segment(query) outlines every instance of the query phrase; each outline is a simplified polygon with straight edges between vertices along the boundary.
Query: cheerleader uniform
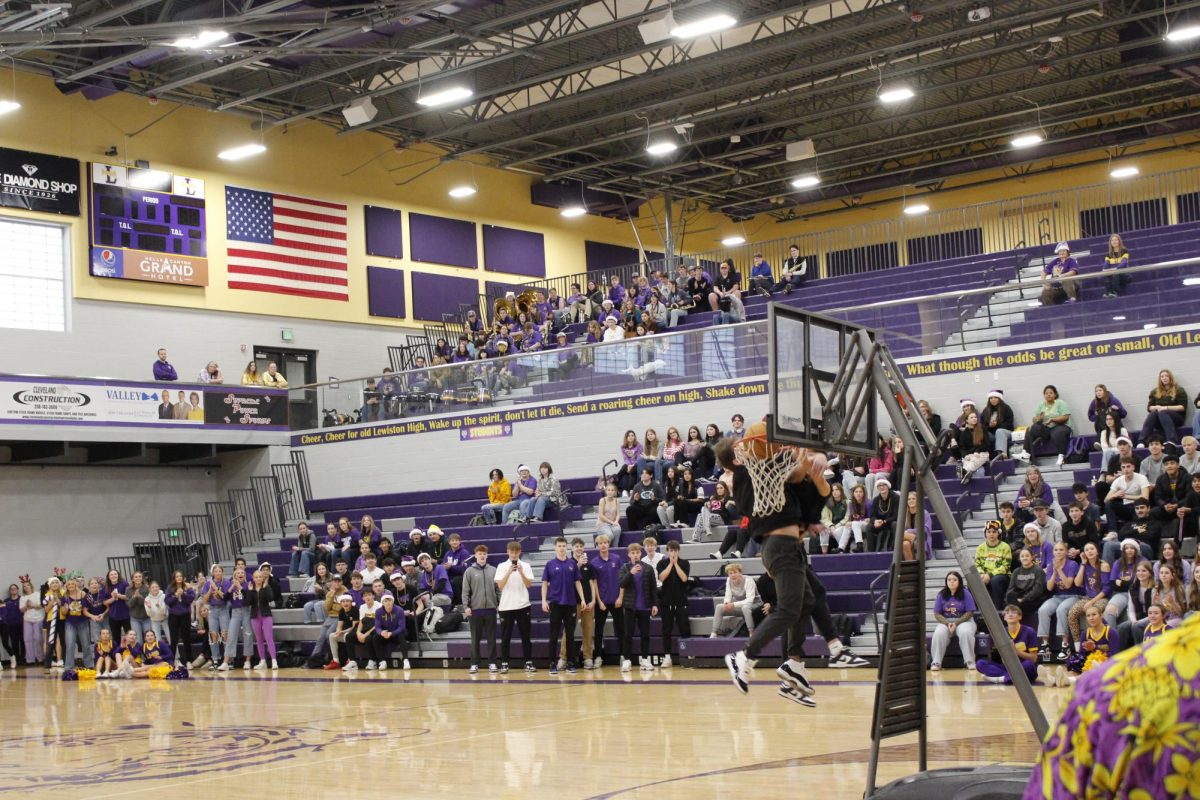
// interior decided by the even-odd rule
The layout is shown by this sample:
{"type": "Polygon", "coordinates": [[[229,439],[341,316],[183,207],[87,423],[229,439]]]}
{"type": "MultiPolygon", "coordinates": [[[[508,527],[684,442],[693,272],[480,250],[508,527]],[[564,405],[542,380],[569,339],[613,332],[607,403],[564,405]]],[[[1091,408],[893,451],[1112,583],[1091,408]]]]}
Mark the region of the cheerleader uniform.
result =
{"type": "Polygon", "coordinates": [[[115,647],[112,641],[105,643],[98,640],[93,647],[93,663],[98,665],[103,658],[107,657],[115,660],[115,647]]]}
{"type": "Polygon", "coordinates": [[[169,646],[165,643],[157,640],[154,645],[144,645],[141,649],[141,653],[142,663],[146,666],[165,665],[169,665],[173,663],[173,654],[169,646]]]}
{"type": "Polygon", "coordinates": [[[1152,625],[1147,626],[1143,634],[1143,640],[1155,638],[1162,636],[1170,628],[1164,623],[1156,627],[1152,625]]]}
{"type": "Polygon", "coordinates": [[[1081,673],[1088,658],[1094,653],[1102,653],[1104,658],[1109,657],[1118,650],[1116,633],[1108,625],[1104,625],[1099,632],[1095,632],[1089,627],[1084,635],[1084,642],[1094,642],[1095,648],[1089,651],[1085,648],[1068,660],[1067,670],[1076,673],[1081,673]]]}
{"type": "MultiPolygon", "coordinates": [[[[1036,655],[1040,644],[1036,633],[1033,628],[1025,625],[1019,625],[1017,631],[1013,632],[1010,628],[1006,628],[1016,650],[1036,655]]],[[[978,661],[976,665],[977,669],[981,675],[991,678],[1003,678],[1005,684],[1012,684],[1011,675],[1000,659],[998,651],[994,647],[989,658],[978,661]]],[[[1031,683],[1036,681],[1038,677],[1036,660],[1032,661],[1021,659],[1021,666],[1031,683]]]]}

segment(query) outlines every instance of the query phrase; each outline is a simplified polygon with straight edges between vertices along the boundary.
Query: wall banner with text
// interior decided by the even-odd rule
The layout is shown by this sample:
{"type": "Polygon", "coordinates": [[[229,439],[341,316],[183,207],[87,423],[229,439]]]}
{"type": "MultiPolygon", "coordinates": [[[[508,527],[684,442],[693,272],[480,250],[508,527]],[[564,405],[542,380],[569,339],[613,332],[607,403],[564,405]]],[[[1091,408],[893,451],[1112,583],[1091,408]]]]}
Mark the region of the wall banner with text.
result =
{"type": "Polygon", "coordinates": [[[80,211],[80,160],[33,152],[0,148],[0,206],[50,213],[79,216],[80,211]]]}

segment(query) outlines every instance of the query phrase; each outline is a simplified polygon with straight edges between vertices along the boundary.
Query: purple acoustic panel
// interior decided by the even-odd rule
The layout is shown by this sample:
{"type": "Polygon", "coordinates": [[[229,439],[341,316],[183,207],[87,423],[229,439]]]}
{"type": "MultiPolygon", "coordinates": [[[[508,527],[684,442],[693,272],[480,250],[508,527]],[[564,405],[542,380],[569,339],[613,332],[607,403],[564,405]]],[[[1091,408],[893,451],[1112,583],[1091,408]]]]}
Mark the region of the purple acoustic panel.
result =
{"type": "Polygon", "coordinates": [[[366,251],[368,255],[399,259],[403,257],[403,234],[402,213],[398,210],[368,205],[364,207],[364,222],[366,241],[366,251]]]}
{"type": "Polygon", "coordinates": [[[538,278],[545,278],[546,266],[544,236],[539,233],[483,224],[483,242],[485,271],[504,272],[538,278]]]}
{"type": "Polygon", "coordinates": [[[409,213],[412,260],[474,269],[478,267],[475,223],[467,221],[414,213],[409,213]]]}
{"type": "MultiPolygon", "coordinates": [[[[590,241],[585,241],[585,257],[586,271],[590,272],[637,264],[642,261],[640,251],[636,248],[590,241]]],[[[652,261],[660,261],[665,257],[661,252],[647,251],[647,257],[652,261]]]]}
{"type": "Polygon", "coordinates": [[[402,318],[406,316],[406,299],[404,281],[404,270],[392,269],[367,265],[369,312],[371,316],[402,318]]]}
{"type": "Polygon", "coordinates": [[[479,300],[478,295],[479,289],[477,280],[473,278],[446,276],[420,272],[412,272],[413,318],[418,320],[441,321],[443,314],[457,314],[460,304],[478,305],[479,300]]]}

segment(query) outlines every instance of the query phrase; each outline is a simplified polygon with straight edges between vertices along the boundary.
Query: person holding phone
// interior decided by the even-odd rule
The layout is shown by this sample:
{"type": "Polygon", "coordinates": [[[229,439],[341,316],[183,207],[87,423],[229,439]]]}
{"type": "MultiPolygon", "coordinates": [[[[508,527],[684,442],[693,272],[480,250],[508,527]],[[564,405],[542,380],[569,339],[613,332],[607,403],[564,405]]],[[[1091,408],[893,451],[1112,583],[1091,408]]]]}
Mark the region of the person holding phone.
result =
{"type": "Polygon", "coordinates": [[[501,675],[509,671],[510,644],[514,625],[519,629],[527,674],[537,672],[532,660],[532,650],[530,638],[531,620],[531,607],[529,589],[533,582],[532,566],[521,560],[521,544],[513,540],[507,544],[508,559],[497,567],[495,581],[500,593],[498,607],[501,623],[501,675]]]}

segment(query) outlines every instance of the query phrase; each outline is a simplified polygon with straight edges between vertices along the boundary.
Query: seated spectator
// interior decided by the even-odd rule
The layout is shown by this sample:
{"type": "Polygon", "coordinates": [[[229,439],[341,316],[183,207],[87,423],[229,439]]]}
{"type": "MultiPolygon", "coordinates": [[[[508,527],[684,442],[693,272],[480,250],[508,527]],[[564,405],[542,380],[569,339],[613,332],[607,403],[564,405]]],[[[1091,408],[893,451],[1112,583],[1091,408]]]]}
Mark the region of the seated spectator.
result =
{"type": "Polygon", "coordinates": [[[765,261],[760,253],[754,253],[753,260],[749,281],[749,289],[765,297],[770,297],[772,288],[775,284],[770,265],[765,261]]]}
{"type": "Polygon", "coordinates": [[[1014,569],[1010,578],[1005,599],[1006,603],[1017,605],[1021,610],[1022,618],[1035,619],[1038,611],[1047,594],[1047,580],[1045,572],[1035,559],[1033,551],[1022,548],[1018,553],[1019,566],[1014,569]]]}
{"type": "MultiPolygon", "coordinates": [[[[929,426],[934,437],[940,436],[943,426],[942,420],[939,414],[933,412],[929,403],[924,400],[920,400],[917,405],[922,416],[929,426]]],[[[918,430],[918,437],[927,451],[932,443],[924,441],[924,436],[918,430]]]]}
{"type": "Polygon", "coordinates": [[[1106,495],[1105,514],[1109,532],[1114,533],[1120,531],[1123,524],[1135,518],[1134,501],[1140,499],[1148,501],[1151,492],[1150,483],[1144,475],[1135,470],[1135,461],[1129,457],[1122,457],[1120,463],[1120,476],[1115,479],[1106,495]]]}
{"type": "Polygon", "coordinates": [[[887,438],[880,434],[878,438],[876,455],[868,460],[866,470],[865,481],[868,498],[874,498],[877,492],[877,482],[882,478],[889,478],[894,465],[894,454],[887,438]]]}
{"type": "Polygon", "coordinates": [[[365,422],[373,422],[381,419],[381,403],[384,397],[374,378],[368,378],[365,383],[363,391],[363,403],[361,413],[361,420],[365,422]]]}
{"type": "Polygon", "coordinates": [[[661,301],[666,309],[667,317],[667,327],[673,328],[683,322],[694,303],[689,295],[678,288],[674,280],[667,280],[661,293],[661,301]]]}
{"type": "Polygon", "coordinates": [[[611,541],[619,540],[620,533],[620,506],[617,487],[615,483],[610,482],[605,484],[603,496],[598,503],[596,536],[608,535],[611,541]]]}
{"type": "Polygon", "coordinates": [[[501,523],[512,521],[512,515],[516,514],[519,520],[521,503],[535,496],[538,483],[536,478],[532,475],[529,467],[523,464],[518,467],[518,478],[512,485],[512,499],[503,507],[501,515],[501,523]]]}
{"type": "Polygon", "coordinates": [[[714,288],[710,276],[697,265],[690,267],[690,276],[686,283],[686,292],[691,301],[690,314],[708,307],[708,298],[714,288]]]}
{"type": "Polygon", "coordinates": [[[358,666],[354,659],[353,646],[354,648],[353,633],[358,623],[354,597],[348,593],[338,596],[338,610],[335,617],[331,615],[329,619],[335,620],[334,628],[328,639],[331,661],[325,666],[325,670],[335,670],[340,668],[346,671],[357,670],[358,666]],[[341,645],[344,655],[339,654],[339,645],[341,645]]]}
{"type": "Polygon", "coordinates": [[[1187,608],[1186,587],[1181,577],[1170,564],[1163,564],[1155,569],[1156,581],[1153,596],[1153,603],[1162,606],[1164,610],[1166,624],[1170,627],[1176,627],[1181,623],[1187,608]]]}
{"type": "Polygon", "coordinates": [[[1043,306],[1059,304],[1063,302],[1075,302],[1078,297],[1078,284],[1074,278],[1078,272],[1078,265],[1075,259],[1071,257],[1069,246],[1064,242],[1057,245],[1056,249],[1057,259],[1046,261],[1043,270],[1043,288],[1040,301],[1043,306]]]}
{"type": "MultiPolygon", "coordinates": [[[[864,535],[870,540],[873,536],[873,526],[870,514],[871,509],[866,497],[866,490],[864,485],[860,483],[851,487],[847,502],[846,525],[837,531],[837,547],[842,552],[864,552],[864,535]],[[855,543],[851,548],[851,537],[855,543]]],[[[845,484],[833,484],[838,487],[845,484]]]]}
{"type": "Polygon", "coordinates": [[[1121,427],[1128,412],[1119,399],[1109,391],[1105,384],[1097,384],[1094,389],[1094,396],[1089,406],[1088,413],[1088,418],[1093,422],[1096,433],[1100,434],[1105,426],[1104,416],[1110,411],[1115,412],[1118,423],[1117,427],[1121,427]]]}
{"type": "Polygon", "coordinates": [[[1006,600],[1013,557],[1010,545],[1000,539],[1000,522],[991,520],[985,527],[985,541],[978,546],[975,553],[976,566],[994,604],[998,608],[1003,607],[1006,600]]]}
{"type": "Polygon", "coordinates": [[[1046,440],[1053,442],[1058,454],[1057,465],[1061,466],[1065,459],[1065,454],[1072,432],[1069,423],[1071,415],[1068,406],[1060,399],[1056,386],[1048,385],[1043,388],[1043,400],[1036,409],[1032,422],[1026,433],[1025,449],[1022,455],[1022,459],[1029,460],[1046,440]]]}
{"type": "Polygon", "coordinates": [[[441,561],[442,565],[446,570],[451,583],[453,600],[456,605],[461,601],[463,575],[471,562],[472,556],[471,551],[464,546],[460,535],[456,532],[449,535],[449,546],[441,561]]]}
{"type": "Polygon", "coordinates": [[[737,510],[728,486],[725,482],[718,481],[714,488],[714,495],[704,500],[696,521],[691,541],[696,542],[706,541],[709,537],[715,535],[724,527],[728,527],[738,514],[737,510]]]}
{"type": "Polygon", "coordinates": [[[831,485],[831,492],[822,509],[821,526],[819,534],[821,553],[840,553],[842,549],[840,542],[844,542],[848,547],[852,532],[848,502],[841,484],[836,483],[831,485]]]}
{"type": "Polygon", "coordinates": [[[620,465],[614,479],[623,494],[627,494],[633,487],[641,473],[638,465],[643,456],[642,446],[638,441],[635,431],[627,430],[624,435],[620,451],[620,465]]]}
{"type": "Polygon", "coordinates": [[[1179,457],[1173,454],[1168,454],[1163,457],[1163,471],[1156,481],[1151,493],[1152,506],[1151,515],[1162,524],[1161,534],[1165,540],[1180,539],[1181,517],[1178,511],[1185,506],[1192,478],[1181,470],[1179,464],[1179,457]]]}
{"type": "Polygon", "coordinates": [[[1077,675],[1082,674],[1093,654],[1099,654],[1100,661],[1107,660],[1110,655],[1119,651],[1117,633],[1104,623],[1100,610],[1095,607],[1089,607],[1086,613],[1088,628],[1083,634],[1083,640],[1079,647],[1077,658],[1069,659],[1065,667],[1060,667],[1057,676],[1057,685],[1061,687],[1073,685],[1077,675]],[[1067,680],[1063,681],[1064,673],[1068,672],[1072,674],[1067,680]]]}
{"type": "Polygon", "coordinates": [[[1200,518],[1200,471],[1191,475],[1191,488],[1185,500],[1176,511],[1180,521],[1179,533],[1182,538],[1196,538],[1198,529],[1198,518],[1200,518]]]}
{"type": "Polygon", "coordinates": [[[763,601],[758,595],[754,578],[744,575],[742,567],[739,563],[730,563],[725,568],[727,579],[723,596],[714,597],[714,613],[710,638],[736,634],[742,621],[746,624],[747,635],[752,634],[756,626],[754,612],[762,607],[763,601]],[[727,632],[725,627],[728,621],[733,624],[727,632]]]}
{"type": "Polygon", "coordinates": [[[657,520],[657,510],[660,504],[665,502],[666,498],[661,486],[653,480],[653,474],[651,469],[645,468],[641,474],[641,480],[632,489],[630,493],[630,502],[626,509],[626,517],[631,531],[639,531],[657,520]]]}
{"type": "Polygon", "coordinates": [[[614,274],[610,276],[610,285],[607,296],[614,304],[619,304],[623,299],[625,295],[625,288],[621,283],[620,275],[614,274]]]}
{"type": "Polygon", "coordinates": [[[179,380],[175,368],[167,361],[167,352],[165,348],[159,348],[157,352],[157,359],[154,363],[152,368],[154,380],[158,381],[171,382],[179,380]]]}
{"type": "Polygon", "coordinates": [[[932,517],[927,509],[918,509],[916,492],[911,490],[908,494],[904,518],[902,552],[905,560],[915,560],[918,543],[917,527],[919,522],[924,533],[921,545],[924,550],[924,556],[927,560],[933,556],[932,537],[932,517]]]}
{"type": "Polygon", "coordinates": [[[1039,468],[1031,464],[1026,470],[1026,478],[1022,486],[1018,491],[1015,507],[1015,518],[1022,524],[1030,522],[1035,518],[1034,505],[1039,500],[1049,506],[1053,501],[1053,495],[1051,489],[1045,482],[1039,468]]]}
{"type": "Polygon", "coordinates": [[[436,524],[431,524],[426,530],[426,546],[425,550],[431,557],[436,565],[442,562],[449,548],[442,531],[436,524]]]}
{"type": "MultiPolygon", "coordinates": [[[[1132,579],[1124,581],[1125,568],[1124,561],[1120,565],[1123,581],[1127,588],[1123,594],[1117,594],[1116,565],[1110,574],[1114,579],[1110,582],[1113,599],[1105,613],[1106,622],[1111,626],[1120,618],[1121,613],[1127,612],[1127,620],[1118,625],[1118,635],[1123,649],[1140,642],[1146,625],[1147,611],[1152,602],[1156,585],[1154,577],[1155,571],[1152,562],[1139,560],[1130,574],[1132,579]],[[1114,613],[1115,607],[1121,610],[1114,613]]],[[[1123,548],[1123,556],[1126,551],[1138,554],[1134,557],[1141,558],[1134,543],[1128,548],[1123,548]]]]}
{"type": "Polygon", "coordinates": [[[1138,465],[1138,472],[1145,476],[1152,488],[1163,472],[1165,455],[1163,442],[1160,436],[1156,434],[1149,438],[1147,445],[1149,453],[1138,465]]]}
{"type": "Polygon", "coordinates": [[[1109,457],[1103,466],[1101,473],[1095,480],[1095,490],[1098,503],[1102,505],[1106,500],[1113,481],[1121,474],[1120,461],[1124,458],[1132,458],[1136,466],[1140,464],[1142,458],[1133,452],[1132,445],[1132,440],[1123,436],[1116,439],[1117,453],[1109,457]]]}
{"type": "Polygon", "coordinates": [[[308,525],[304,522],[300,522],[297,527],[297,542],[291,548],[291,561],[289,571],[289,576],[307,576],[312,573],[314,563],[317,556],[317,546],[316,535],[309,530],[308,525]]]}
{"type": "Polygon", "coordinates": [[[807,277],[807,260],[800,257],[800,248],[794,244],[789,246],[789,257],[783,261],[780,281],[771,287],[772,292],[783,291],[786,295],[802,287],[807,277]]]}
{"type": "Polygon", "coordinates": [[[663,444],[653,428],[649,428],[645,431],[642,446],[642,452],[636,466],[637,474],[647,467],[651,467],[654,472],[655,480],[661,483],[663,478],[663,471],[673,460],[669,462],[663,452],[663,444]]]}
{"type": "Polygon", "coordinates": [[[503,471],[498,468],[493,468],[489,474],[490,483],[487,489],[488,503],[481,507],[481,514],[487,524],[495,524],[497,520],[497,512],[501,512],[512,499],[512,485],[504,477],[503,471]]]}
{"type": "Polygon", "coordinates": [[[704,476],[710,474],[715,464],[715,457],[712,449],[707,444],[697,426],[693,425],[688,428],[687,439],[676,457],[676,464],[692,468],[696,474],[704,476]]]}
{"type": "Polygon", "coordinates": [[[539,522],[543,521],[546,508],[562,508],[565,504],[565,495],[557,478],[553,476],[552,466],[547,462],[542,462],[539,467],[539,476],[537,480],[534,495],[523,500],[520,507],[521,516],[525,521],[539,522]]]}
{"type": "Polygon", "coordinates": [[[1007,459],[1009,455],[1009,443],[1015,426],[1014,413],[1004,400],[1003,389],[995,388],[988,393],[988,398],[979,416],[981,422],[993,441],[991,454],[998,454],[1007,459]]]}
{"type": "Polygon", "coordinates": [[[375,614],[374,626],[367,640],[368,657],[376,663],[379,671],[386,671],[395,648],[400,646],[402,659],[407,663],[407,642],[404,613],[403,609],[397,605],[395,596],[391,592],[385,591],[382,596],[381,608],[375,614]]]}
{"type": "MultiPolygon", "coordinates": [[[[1003,607],[1002,615],[1006,625],[1006,632],[1012,641],[1022,668],[1031,684],[1040,677],[1037,663],[1038,641],[1035,630],[1021,623],[1023,616],[1019,606],[1011,604],[1003,607]]],[[[1012,684],[1012,678],[1002,661],[994,645],[990,657],[977,662],[977,668],[980,674],[990,682],[1000,684],[1012,684]]]]}
{"type": "Polygon", "coordinates": [[[1085,545],[1091,543],[1100,549],[1102,540],[1098,522],[1086,517],[1083,507],[1077,502],[1073,502],[1068,507],[1068,521],[1062,524],[1061,537],[1068,547],[1068,557],[1074,560],[1079,560],[1085,545]]]}
{"type": "Polygon", "coordinates": [[[965,485],[987,465],[995,440],[992,432],[980,419],[976,412],[971,412],[964,421],[963,425],[959,430],[957,442],[961,460],[960,467],[960,480],[965,485]]]}
{"type": "Polygon", "coordinates": [[[1056,630],[1061,644],[1057,660],[1065,663],[1070,652],[1068,616],[1071,608],[1081,599],[1082,591],[1076,584],[1076,578],[1080,570],[1079,564],[1066,557],[1066,545],[1060,542],[1053,547],[1052,561],[1046,571],[1048,596],[1038,610],[1038,634],[1043,644],[1041,649],[1043,661],[1049,662],[1051,653],[1049,642],[1051,619],[1056,620],[1056,630]]]}
{"type": "Polygon", "coordinates": [[[953,570],[947,574],[944,587],[937,594],[933,608],[933,616],[937,623],[931,642],[931,671],[940,671],[945,653],[952,637],[957,637],[967,670],[975,670],[975,635],[978,629],[973,618],[976,611],[976,605],[959,572],[953,570]]]}
{"type": "Polygon", "coordinates": [[[1040,529],[1042,540],[1051,543],[1056,543],[1062,540],[1062,530],[1061,523],[1050,514],[1050,508],[1043,502],[1039,500],[1034,503],[1034,519],[1032,523],[1040,529]]]}
{"type": "Polygon", "coordinates": [[[266,371],[261,377],[261,382],[263,386],[274,388],[288,388],[288,382],[281,373],[278,372],[275,362],[269,362],[266,371]]]}
{"type": "Polygon", "coordinates": [[[1103,414],[1104,427],[1099,431],[1095,447],[1101,451],[1101,464],[1105,466],[1112,457],[1118,453],[1118,440],[1123,438],[1128,439],[1129,435],[1128,430],[1122,425],[1118,414],[1115,410],[1111,409],[1103,414]]]}
{"type": "Polygon", "coordinates": [[[1098,529],[1103,530],[1100,526],[1100,520],[1103,509],[1091,502],[1087,486],[1077,481],[1072,486],[1072,492],[1074,497],[1074,501],[1083,511],[1085,519],[1091,520],[1097,525],[1098,529]]]}
{"type": "Polygon", "coordinates": [[[712,311],[716,312],[723,311],[727,312],[731,310],[731,303],[735,295],[739,302],[741,293],[740,286],[741,280],[740,275],[734,267],[732,259],[726,259],[720,262],[717,275],[713,282],[713,289],[709,294],[707,300],[712,311]]]}
{"type": "Polygon", "coordinates": [[[1121,236],[1114,233],[1110,238],[1107,251],[1102,268],[1102,272],[1106,273],[1104,298],[1114,298],[1120,296],[1130,284],[1132,278],[1125,271],[1130,265],[1130,257],[1129,252],[1123,244],[1121,236]]]}
{"type": "Polygon", "coordinates": [[[1160,556],[1154,565],[1155,575],[1163,564],[1170,565],[1185,586],[1192,584],[1194,567],[1192,562],[1181,558],[1179,546],[1174,540],[1164,539],[1161,544],[1160,556]]]}
{"type": "Polygon", "coordinates": [[[684,467],[679,480],[669,495],[664,491],[665,499],[656,511],[663,527],[694,527],[699,513],[704,501],[704,491],[696,479],[692,469],[684,467]]]}
{"type": "MultiPolygon", "coordinates": [[[[1105,618],[1114,626],[1129,607],[1131,589],[1137,582],[1136,567],[1143,559],[1137,541],[1132,539],[1120,542],[1118,557],[1110,563],[1109,586],[1106,592],[1109,598],[1105,611],[1105,618]]],[[[1147,581],[1153,582],[1152,564],[1147,573],[1147,581]]]]}
{"type": "Polygon", "coordinates": [[[1021,523],[1017,521],[1013,504],[1007,500],[999,504],[1000,517],[998,521],[1000,528],[1000,538],[1009,544],[1015,554],[1023,546],[1024,536],[1021,523]]]}
{"type": "MultiPolygon", "coordinates": [[[[1200,473],[1200,444],[1195,437],[1190,435],[1183,437],[1181,442],[1183,453],[1179,456],[1181,469],[1186,472],[1193,475],[1200,473]]],[[[1194,430],[1200,433],[1200,428],[1193,427],[1194,430]]]]}
{"type": "Polygon", "coordinates": [[[200,371],[197,382],[204,384],[224,384],[224,378],[216,361],[209,361],[205,368],[200,371]]]}
{"type": "Polygon", "coordinates": [[[428,553],[422,553],[417,560],[418,573],[419,579],[418,585],[421,593],[430,592],[430,602],[433,607],[450,607],[453,603],[450,582],[445,567],[435,562],[428,553]]]}
{"type": "Polygon", "coordinates": [[[1110,587],[1110,565],[1100,559],[1099,549],[1095,543],[1088,543],[1083,550],[1080,570],[1076,577],[1076,586],[1083,589],[1083,598],[1072,607],[1068,615],[1068,624],[1072,639],[1076,644],[1076,652],[1080,649],[1083,619],[1089,610],[1094,609],[1101,615],[1108,605],[1107,592],[1110,587]]]}
{"type": "Polygon", "coordinates": [[[895,495],[891,490],[891,482],[883,477],[874,482],[879,495],[870,503],[870,525],[866,528],[867,548],[871,552],[891,550],[899,510],[895,495]]]}
{"type": "Polygon", "coordinates": [[[1030,522],[1023,525],[1023,539],[1021,546],[1032,552],[1038,565],[1048,571],[1052,560],[1054,542],[1044,540],[1042,528],[1038,526],[1036,522],[1030,522]]]}

